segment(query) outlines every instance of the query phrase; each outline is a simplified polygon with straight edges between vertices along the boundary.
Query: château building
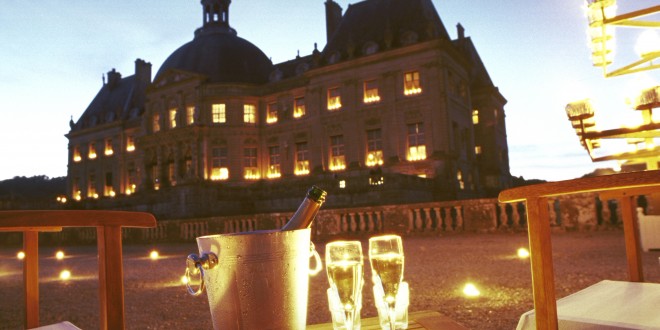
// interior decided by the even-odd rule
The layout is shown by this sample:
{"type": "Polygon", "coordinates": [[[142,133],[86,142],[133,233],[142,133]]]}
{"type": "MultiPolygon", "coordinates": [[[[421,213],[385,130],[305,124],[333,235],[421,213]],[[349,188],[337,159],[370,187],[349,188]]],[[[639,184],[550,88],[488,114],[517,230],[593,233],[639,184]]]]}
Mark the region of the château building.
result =
{"type": "Polygon", "coordinates": [[[152,79],[151,63],[136,59],[134,74],[126,77],[112,69],[99,92],[77,121],[71,121],[69,134],[68,194],[83,207],[100,207],[148,210],[166,219],[295,208],[309,185],[318,184],[329,191],[328,206],[474,198],[494,195],[510,185],[504,106],[506,101],[490,78],[472,42],[459,23],[456,39],[452,40],[430,0],[366,0],[349,5],[345,12],[333,0],[325,0],[327,43],[310,54],[275,64],[258,47],[239,36],[229,23],[229,0],[201,0],[204,20],[191,41],[178,48],[165,60],[152,79]]]}

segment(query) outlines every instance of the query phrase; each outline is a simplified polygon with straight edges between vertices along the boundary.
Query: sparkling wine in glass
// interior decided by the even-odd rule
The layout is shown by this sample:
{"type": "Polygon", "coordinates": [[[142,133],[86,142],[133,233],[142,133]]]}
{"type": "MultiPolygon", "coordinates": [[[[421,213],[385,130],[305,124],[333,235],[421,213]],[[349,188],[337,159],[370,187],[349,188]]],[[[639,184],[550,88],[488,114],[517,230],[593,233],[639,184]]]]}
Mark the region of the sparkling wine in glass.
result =
{"type": "Polygon", "coordinates": [[[331,293],[335,295],[335,299],[331,299],[330,311],[335,311],[340,310],[343,314],[343,318],[345,329],[350,330],[355,328],[357,323],[355,318],[359,318],[359,312],[361,308],[361,294],[363,283],[363,261],[361,243],[358,241],[339,241],[326,244],[326,267],[331,293]],[[339,302],[338,306],[332,306],[332,301],[339,302]]]}
{"type": "Polygon", "coordinates": [[[399,288],[403,278],[404,264],[404,258],[401,237],[396,235],[386,235],[373,237],[369,239],[369,255],[373,278],[375,285],[381,285],[384,293],[382,298],[386,304],[388,309],[388,317],[391,330],[395,329],[396,314],[395,313],[396,299],[399,288]]]}

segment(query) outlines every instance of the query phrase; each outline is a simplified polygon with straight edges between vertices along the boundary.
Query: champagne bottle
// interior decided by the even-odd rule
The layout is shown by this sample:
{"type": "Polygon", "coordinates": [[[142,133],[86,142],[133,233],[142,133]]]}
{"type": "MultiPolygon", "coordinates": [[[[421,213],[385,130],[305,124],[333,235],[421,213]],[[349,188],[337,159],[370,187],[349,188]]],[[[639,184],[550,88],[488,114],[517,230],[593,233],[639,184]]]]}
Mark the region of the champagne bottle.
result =
{"type": "Polygon", "coordinates": [[[327,192],[315,186],[312,186],[307,192],[306,198],[302,202],[297,210],[288,222],[282,227],[282,231],[302,229],[309,228],[325,199],[327,192]]]}

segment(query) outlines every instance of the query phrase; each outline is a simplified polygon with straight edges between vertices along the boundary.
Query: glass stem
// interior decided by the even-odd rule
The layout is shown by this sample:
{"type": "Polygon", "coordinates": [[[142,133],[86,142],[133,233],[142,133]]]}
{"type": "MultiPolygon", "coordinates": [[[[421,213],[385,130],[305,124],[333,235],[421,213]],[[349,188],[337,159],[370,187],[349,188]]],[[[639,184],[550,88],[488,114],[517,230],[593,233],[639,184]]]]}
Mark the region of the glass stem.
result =
{"type": "Polygon", "coordinates": [[[388,308],[388,317],[390,325],[390,329],[393,330],[395,330],[396,317],[395,308],[396,307],[390,306],[388,308]]]}

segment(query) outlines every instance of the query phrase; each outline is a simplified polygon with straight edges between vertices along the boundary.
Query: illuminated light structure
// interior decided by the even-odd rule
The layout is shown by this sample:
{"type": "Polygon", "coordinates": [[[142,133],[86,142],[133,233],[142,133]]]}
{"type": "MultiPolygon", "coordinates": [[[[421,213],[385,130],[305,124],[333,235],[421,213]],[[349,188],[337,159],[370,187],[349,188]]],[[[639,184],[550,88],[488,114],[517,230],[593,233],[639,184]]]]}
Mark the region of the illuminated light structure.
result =
{"type": "Polygon", "coordinates": [[[639,18],[655,14],[660,12],[660,5],[655,6],[623,14],[616,14],[617,9],[616,0],[587,0],[587,13],[589,25],[589,29],[590,45],[592,53],[592,61],[594,66],[602,68],[603,74],[607,77],[611,77],[659,68],[660,64],[653,63],[653,60],[660,57],[660,42],[653,43],[653,34],[646,34],[646,36],[651,35],[650,39],[644,39],[640,40],[638,51],[640,58],[636,61],[609,72],[606,68],[613,63],[615,42],[614,27],[653,28],[660,28],[660,22],[639,20],[639,18]]]}
{"type": "Polygon", "coordinates": [[[220,198],[251,198],[242,194],[276,191],[281,186],[302,186],[312,182],[325,182],[327,190],[342,185],[359,189],[372,189],[375,202],[385,202],[376,196],[401,184],[415,193],[394,198],[397,204],[422,198],[447,200],[492,196],[511,185],[504,108],[506,100],[491,79],[473,43],[459,24],[451,37],[430,0],[357,0],[344,11],[335,0],[325,0],[327,42],[285,62],[275,64],[257,46],[242,38],[228,23],[229,0],[204,0],[202,25],[195,31],[193,39],[172,52],[153,76],[150,62],[135,60],[135,74],[124,77],[113,69],[106,74],[101,89],[76,122],[70,121],[67,190],[74,202],[87,203],[98,192],[102,201],[88,203],[111,207],[125,203],[138,207],[150,203],[163,203],[161,218],[181,219],[197,214],[217,214],[242,203],[228,203],[220,198]],[[87,149],[94,145],[102,153],[104,145],[113,147],[113,153],[89,161],[87,149]],[[462,185],[455,179],[457,171],[463,172],[462,185]],[[471,121],[472,110],[478,112],[478,122],[471,121]],[[429,187],[449,187],[431,191],[429,187]],[[366,17],[383,17],[377,21],[366,17]],[[222,7],[220,16],[214,10],[222,7]]]}
{"type": "MultiPolygon", "coordinates": [[[[652,62],[660,56],[660,40],[654,29],[660,28],[660,22],[640,20],[641,17],[660,13],[660,5],[621,14],[617,14],[616,0],[588,0],[587,11],[593,64],[597,67],[601,67],[606,78],[641,72],[660,68],[660,64],[652,62]],[[608,72],[607,67],[613,63],[613,58],[615,40],[614,27],[647,28],[640,36],[636,50],[640,59],[613,71],[608,72]]],[[[608,161],[617,161],[616,170],[621,170],[622,165],[632,168],[657,169],[660,155],[656,148],[655,139],[660,137],[660,122],[653,117],[653,109],[660,107],[660,86],[655,86],[641,91],[630,104],[631,108],[641,113],[641,123],[612,129],[597,129],[594,115],[595,111],[590,98],[569,103],[565,108],[567,116],[579,139],[581,144],[586,150],[593,162],[608,161]],[[605,148],[605,144],[611,144],[615,142],[628,147],[615,151],[605,148]]]]}

